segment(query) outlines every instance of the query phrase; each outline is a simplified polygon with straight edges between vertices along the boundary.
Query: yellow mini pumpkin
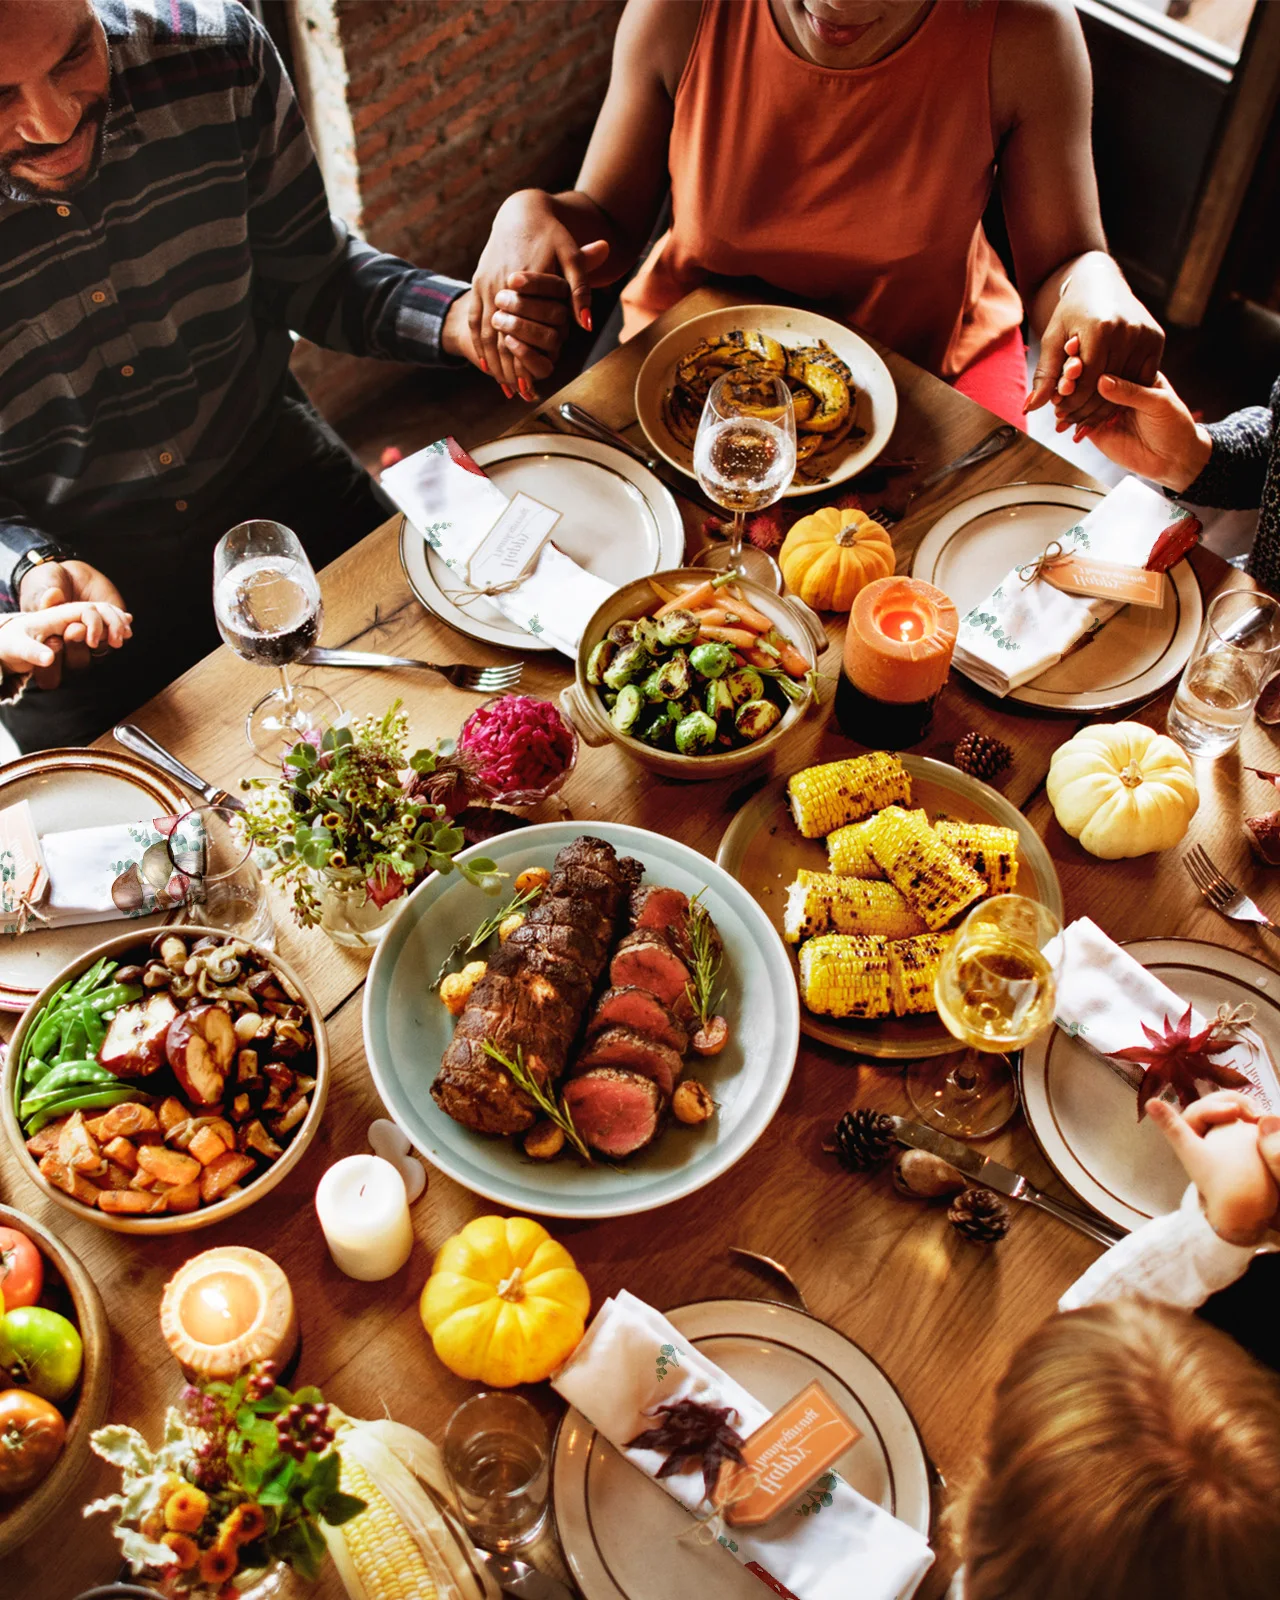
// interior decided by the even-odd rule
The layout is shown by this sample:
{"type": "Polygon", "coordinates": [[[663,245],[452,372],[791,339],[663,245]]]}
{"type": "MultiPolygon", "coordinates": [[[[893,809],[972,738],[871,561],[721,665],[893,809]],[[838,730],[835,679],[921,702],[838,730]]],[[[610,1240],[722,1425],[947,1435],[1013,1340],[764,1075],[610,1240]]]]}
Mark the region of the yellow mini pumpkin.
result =
{"type": "Polygon", "coordinates": [[[1198,792],[1190,760],[1177,742],[1137,722],[1086,727],[1053,753],[1047,778],[1047,793],[1060,825],[1089,852],[1104,859],[1126,858],[1170,848],[1181,841],[1198,807],[1198,792]]]}
{"type": "Polygon", "coordinates": [[[498,1388],[540,1381],[554,1373],[581,1341],[590,1304],[589,1288],[567,1251],[538,1223],[526,1218],[487,1216],[473,1220],[441,1247],[421,1297],[419,1313],[440,1359],[456,1375],[498,1388]]]}
{"type": "Polygon", "coordinates": [[[860,510],[825,507],[798,520],[787,534],[778,560],[788,588],[815,609],[848,612],[858,592],[869,582],[891,575],[895,569],[895,554],[888,532],[877,522],[860,510]]]}

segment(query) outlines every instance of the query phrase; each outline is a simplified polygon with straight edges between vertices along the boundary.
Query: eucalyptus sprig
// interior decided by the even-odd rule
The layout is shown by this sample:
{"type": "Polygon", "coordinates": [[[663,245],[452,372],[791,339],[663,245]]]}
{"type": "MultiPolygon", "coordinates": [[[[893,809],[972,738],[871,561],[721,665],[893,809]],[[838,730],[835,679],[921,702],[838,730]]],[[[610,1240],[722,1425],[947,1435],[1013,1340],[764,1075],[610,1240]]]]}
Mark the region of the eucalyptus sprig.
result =
{"type": "Polygon", "coordinates": [[[517,1046],[515,1061],[511,1060],[489,1040],[485,1040],[483,1046],[485,1052],[509,1073],[516,1085],[526,1093],[549,1120],[564,1133],[565,1137],[586,1163],[595,1165],[594,1158],[578,1132],[571,1113],[563,1100],[552,1097],[531,1075],[524,1063],[522,1047],[517,1046]]]}
{"type": "Polygon", "coordinates": [[[724,991],[715,987],[722,962],[720,941],[710,916],[701,902],[705,887],[691,898],[686,919],[686,929],[691,958],[689,963],[693,977],[686,986],[686,992],[704,1030],[716,1013],[724,991]]]}

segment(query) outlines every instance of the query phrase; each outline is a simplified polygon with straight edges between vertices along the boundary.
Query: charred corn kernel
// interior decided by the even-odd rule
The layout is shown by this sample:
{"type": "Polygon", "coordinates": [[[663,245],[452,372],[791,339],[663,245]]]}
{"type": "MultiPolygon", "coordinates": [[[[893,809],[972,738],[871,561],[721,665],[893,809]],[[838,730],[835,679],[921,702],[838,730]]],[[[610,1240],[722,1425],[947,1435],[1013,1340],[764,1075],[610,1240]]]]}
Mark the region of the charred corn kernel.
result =
{"type": "Polygon", "coordinates": [[[934,983],[942,955],[949,941],[949,936],[932,933],[925,933],[909,938],[890,941],[888,948],[892,1003],[895,1016],[904,1016],[935,1012],[934,983]]]}
{"type": "Polygon", "coordinates": [[[356,1575],[366,1595],[382,1600],[436,1600],[438,1590],[417,1543],[392,1505],[365,1469],[344,1454],[341,1461],[340,1488],[364,1501],[367,1508],[338,1529],[356,1575]]]}
{"type": "MultiPolygon", "coordinates": [[[[884,880],[885,874],[870,852],[869,831],[876,821],[874,817],[834,830],[827,838],[828,863],[831,873],[862,879],[884,880]]],[[[927,820],[927,813],[921,808],[908,814],[927,820]]]]}
{"type": "Polygon", "coordinates": [[[209,1509],[209,1498],[201,1489],[189,1484],[184,1484],[173,1492],[166,1500],[164,1508],[164,1521],[167,1528],[176,1532],[189,1533],[196,1531],[201,1525],[209,1509]]]}
{"type": "Polygon", "coordinates": [[[161,1537],[159,1541],[175,1554],[177,1571],[188,1571],[195,1567],[200,1558],[200,1551],[198,1546],[188,1534],[168,1530],[161,1537]]]}
{"type": "Polygon", "coordinates": [[[550,880],[550,870],[544,867],[533,867],[523,870],[514,881],[514,888],[519,893],[525,893],[532,889],[544,889],[550,880]]]}
{"type": "Polygon", "coordinates": [[[938,821],[933,829],[940,840],[981,877],[985,879],[992,894],[1015,892],[1018,872],[1018,836],[1015,829],[991,824],[938,821]]]}
{"type": "Polygon", "coordinates": [[[870,834],[870,849],[891,883],[897,887],[931,930],[937,930],[986,893],[986,883],[940,840],[928,823],[901,808],[890,805],[877,816],[870,834]]]}
{"type": "Polygon", "coordinates": [[[234,1574],[238,1565],[238,1556],[233,1546],[215,1544],[202,1552],[199,1561],[199,1574],[201,1581],[212,1586],[219,1586],[227,1582],[234,1574]]]}
{"type": "Polygon", "coordinates": [[[883,751],[867,755],[814,766],[793,775],[787,785],[792,814],[800,833],[807,838],[818,838],[894,803],[911,804],[911,781],[899,758],[883,751]]]}
{"type": "Polygon", "coordinates": [[[887,882],[844,877],[801,869],[794,883],[789,887],[784,915],[784,935],[792,943],[830,932],[845,934],[878,934],[895,940],[925,931],[925,921],[909,906],[899,891],[887,882]]]}
{"type": "Polygon", "coordinates": [[[843,1018],[870,1019],[888,1015],[891,1010],[888,941],[881,936],[828,934],[812,938],[800,946],[799,957],[801,994],[806,1006],[813,1012],[843,1018]]]}

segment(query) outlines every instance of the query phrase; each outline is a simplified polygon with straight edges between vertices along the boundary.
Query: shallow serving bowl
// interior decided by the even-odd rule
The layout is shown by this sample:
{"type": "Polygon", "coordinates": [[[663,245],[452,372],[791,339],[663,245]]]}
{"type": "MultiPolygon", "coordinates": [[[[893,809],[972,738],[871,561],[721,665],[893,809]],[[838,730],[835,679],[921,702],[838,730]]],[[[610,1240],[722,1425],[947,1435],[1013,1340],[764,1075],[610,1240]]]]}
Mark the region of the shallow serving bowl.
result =
{"type": "MultiPolygon", "coordinates": [[[[55,989],[74,979],[103,957],[117,957],[148,942],[150,933],[131,927],[78,956],[49,980],[23,1015],[11,1041],[0,1090],[0,1117],[9,1143],[29,1179],[53,1201],[83,1219],[113,1231],[145,1235],[162,1235],[192,1231],[223,1221],[254,1204],[282,1181],[301,1159],[315,1135],[323,1114],[330,1081],[329,1051],[321,1007],[296,970],[261,945],[244,939],[256,955],[295,986],[306,1009],[315,1042],[315,1084],[308,1113],[282,1155],[239,1193],[189,1212],[148,1216],[113,1215],[84,1204],[47,1181],[28,1152],[14,1107],[14,1077],[24,1038],[34,1019],[55,989]]],[[[194,937],[210,934],[226,937],[225,931],[192,924],[177,924],[166,928],[165,933],[194,937]]]]}
{"type": "MultiPolygon", "coordinates": [[[[599,747],[612,741],[639,762],[671,778],[688,781],[706,781],[736,775],[762,765],[787,740],[817,701],[811,688],[805,700],[789,705],[779,722],[762,739],[734,750],[694,756],[659,749],[614,729],[598,689],[587,682],[586,667],[593,649],[615,623],[653,613],[661,603],[646,577],[619,588],[597,609],[584,631],[575,663],[575,683],[561,692],[561,705],[586,744],[599,747]]],[[[795,596],[780,597],[752,580],[738,579],[743,594],[751,604],[775,621],[780,632],[796,646],[812,670],[829,642],[818,615],[795,596]]],[[[708,568],[687,567],[656,573],[653,580],[666,590],[722,575],[708,568]]]]}

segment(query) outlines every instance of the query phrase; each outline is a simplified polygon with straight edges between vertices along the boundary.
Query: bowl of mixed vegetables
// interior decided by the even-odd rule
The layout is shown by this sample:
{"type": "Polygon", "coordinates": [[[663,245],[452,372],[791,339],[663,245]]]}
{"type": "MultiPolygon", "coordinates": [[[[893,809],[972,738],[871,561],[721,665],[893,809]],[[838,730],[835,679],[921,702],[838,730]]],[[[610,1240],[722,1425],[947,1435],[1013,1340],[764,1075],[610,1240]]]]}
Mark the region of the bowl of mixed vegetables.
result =
{"type": "Polygon", "coordinates": [[[682,568],[635,581],[615,592],[596,612],[583,635],[576,664],[575,684],[562,695],[562,704],[587,742],[597,746],[613,740],[642,763],[673,778],[700,780],[729,776],[764,762],[815,701],[816,661],[828,641],[817,618],[793,599],[779,597],[752,581],[702,568],[682,568]]]}

